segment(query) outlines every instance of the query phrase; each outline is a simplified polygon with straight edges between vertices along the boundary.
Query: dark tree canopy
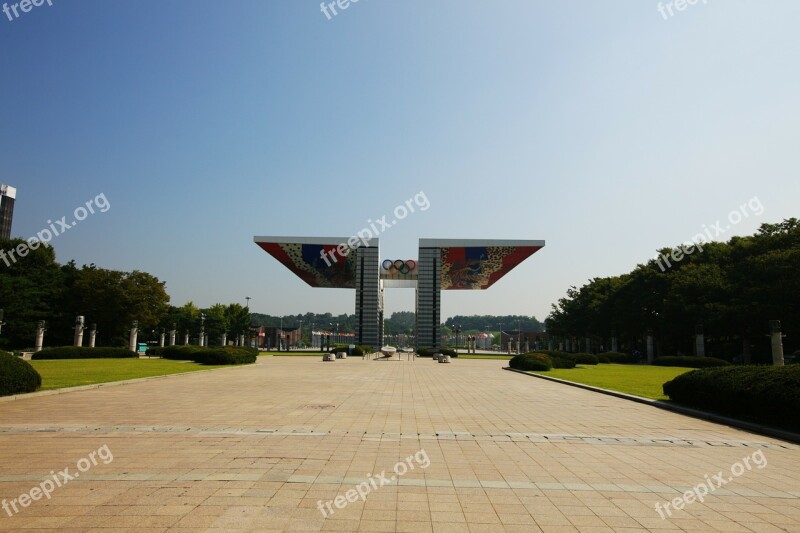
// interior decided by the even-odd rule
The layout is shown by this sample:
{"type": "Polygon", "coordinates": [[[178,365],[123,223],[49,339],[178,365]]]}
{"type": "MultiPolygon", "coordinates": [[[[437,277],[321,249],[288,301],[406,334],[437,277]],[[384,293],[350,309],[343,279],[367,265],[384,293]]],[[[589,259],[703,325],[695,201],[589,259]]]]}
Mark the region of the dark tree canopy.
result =
{"type": "MultiPolygon", "coordinates": [[[[707,355],[757,362],[770,362],[767,334],[769,320],[781,320],[786,337],[784,345],[788,354],[800,347],[800,308],[797,304],[800,288],[800,222],[793,217],[778,224],[765,224],[752,236],[731,238],[727,243],[709,243],[668,267],[654,259],[621,276],[593,279],[580,288],[570,287],[566,296],[557,302],[546,322],[548,333],[556,337],[582,339],[588,336],[594,340],[595,346],[602,344],[608,349],[610,336],[615,332],[623,346],[630,350],[642,350],[646,332],[651,329],[657,340],[659,355],[692,354],[695,325],[702,325],[709,348],[707,355]]],[[[668,255],[673,249],[663,249],[658,252],[668,255]]]]}

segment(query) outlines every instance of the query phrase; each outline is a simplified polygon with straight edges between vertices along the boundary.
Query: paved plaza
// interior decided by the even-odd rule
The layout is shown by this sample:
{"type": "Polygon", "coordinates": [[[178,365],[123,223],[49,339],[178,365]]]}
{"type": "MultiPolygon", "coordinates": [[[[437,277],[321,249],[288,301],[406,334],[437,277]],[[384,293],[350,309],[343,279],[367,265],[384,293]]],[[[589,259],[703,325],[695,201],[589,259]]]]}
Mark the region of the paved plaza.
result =
{"type": "Polygon", "coordinates": [[[800,532],[800,448],[778,440],[584,390],[501,370],[506,361],[457,360],[448,365],[421,358],[414,361],[367,361],[356,357],[324,364],[319,357],[263,357],[256,365],[203,372],[0,403],[0,499],[12,500],[55,477],[64,485],[13,513],[0,510],[0,530],[49,529],[64,531],[393,531],[406,532],[565,531],[787,531],[800,532]],[[729,478],[733,466],[761,450],[767,466],[746,470],[704,498],[662,518],[655,509],[722,471],[729,478]],[[358,486],[366,495],[346,501],[358,486]],[[72,480],[57,475],[68,467],[72,480]]]}

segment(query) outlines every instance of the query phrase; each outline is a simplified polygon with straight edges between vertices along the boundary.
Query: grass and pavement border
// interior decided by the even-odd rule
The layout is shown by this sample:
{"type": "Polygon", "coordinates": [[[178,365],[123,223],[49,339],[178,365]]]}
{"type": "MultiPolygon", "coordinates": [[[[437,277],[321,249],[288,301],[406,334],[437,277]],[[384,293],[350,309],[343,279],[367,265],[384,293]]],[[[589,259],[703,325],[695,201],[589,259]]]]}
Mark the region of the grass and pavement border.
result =
{"type": "Polygon", "coordinates": [[[800,433],[793,432],[725,416],[676,404],[668,401],[651,399],[626,393],[547,376],[537,373],[520,370],[507,367],[502,368],[509,371],[587,390],[647,405],[687,416],[725,425],[794,443],[800,445],[800,433]]]}

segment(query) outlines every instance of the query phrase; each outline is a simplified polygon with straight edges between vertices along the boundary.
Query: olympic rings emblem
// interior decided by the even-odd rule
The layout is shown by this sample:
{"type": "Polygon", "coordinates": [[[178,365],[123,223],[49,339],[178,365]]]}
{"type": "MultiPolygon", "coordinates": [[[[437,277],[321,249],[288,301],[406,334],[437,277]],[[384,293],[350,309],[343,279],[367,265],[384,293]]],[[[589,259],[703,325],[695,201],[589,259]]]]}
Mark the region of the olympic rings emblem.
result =
{"type": "Polygon", "coordinates": [[[382,268],[386,271],[392,274],[408,274],[416,270],[417,265],[416,261],[410,259],[408,260],[393,260],[387,259],[382,262],[382,268]]]}

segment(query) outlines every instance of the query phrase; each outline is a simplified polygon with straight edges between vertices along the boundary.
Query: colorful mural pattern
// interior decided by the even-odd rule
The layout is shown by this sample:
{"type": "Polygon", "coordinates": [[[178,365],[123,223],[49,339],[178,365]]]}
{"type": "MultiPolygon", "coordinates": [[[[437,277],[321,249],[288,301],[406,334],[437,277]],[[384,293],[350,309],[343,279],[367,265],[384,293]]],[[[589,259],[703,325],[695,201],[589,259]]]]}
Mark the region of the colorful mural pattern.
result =
{"type": "Polygon", "coordinates": [[[441,290],[481,290],[489,287],[540,248],[528,246],[522,247],[504,246],[506,247],[461,247],[441,248],[441,290]]]}
{"type": "Polygon", "coordinates": [[[322,257],[322,250],[331,251],[336,249],[335,245],[300,244],[296,243],[258,243],[260,247],[278,260],[312,287],[333,288],[355,288],[355,253],[351,253],[343,260],[339,254],[327,254],[329,265],[322,257]],[[335,256],[337,263],[332,261],[331,256],[335,256]]]}

